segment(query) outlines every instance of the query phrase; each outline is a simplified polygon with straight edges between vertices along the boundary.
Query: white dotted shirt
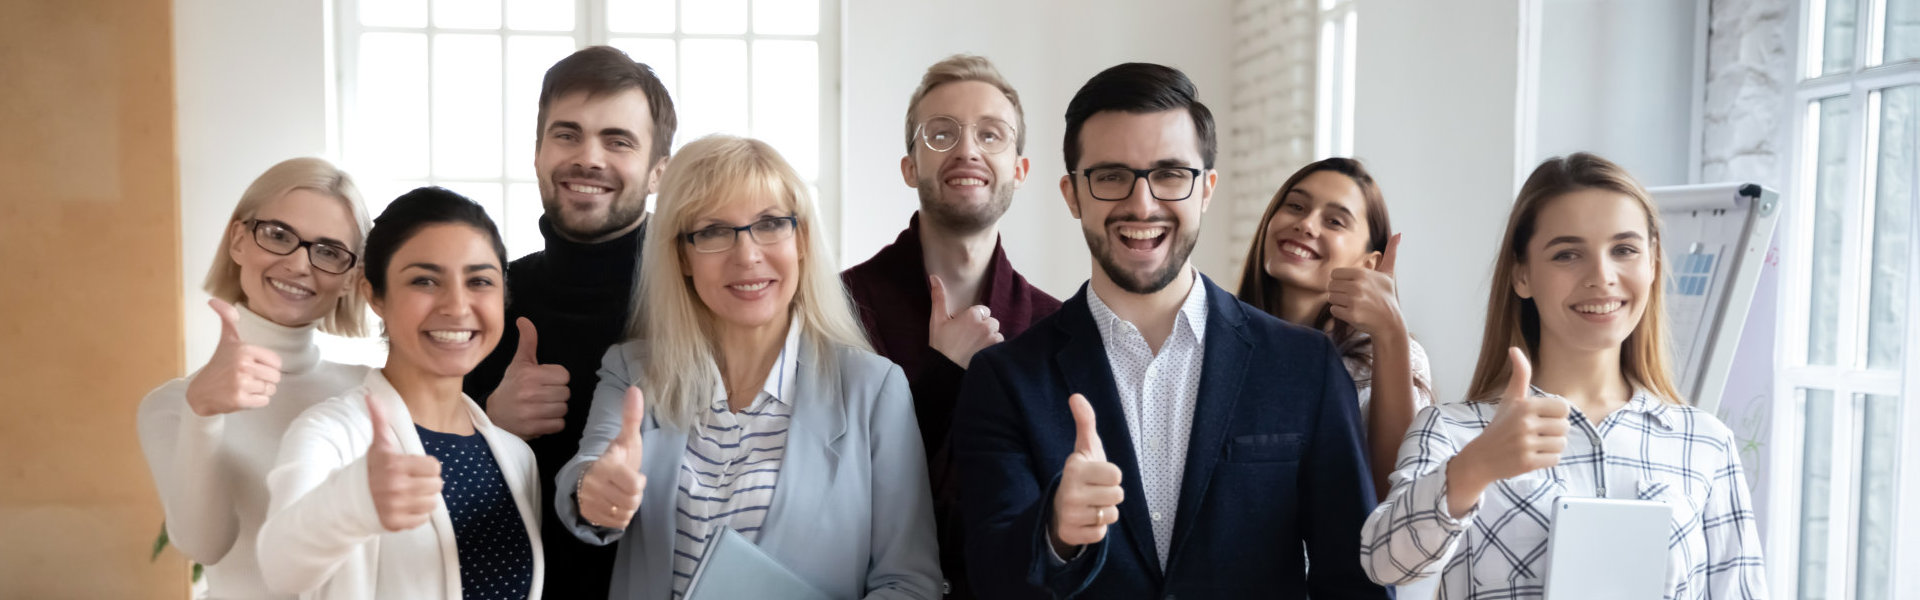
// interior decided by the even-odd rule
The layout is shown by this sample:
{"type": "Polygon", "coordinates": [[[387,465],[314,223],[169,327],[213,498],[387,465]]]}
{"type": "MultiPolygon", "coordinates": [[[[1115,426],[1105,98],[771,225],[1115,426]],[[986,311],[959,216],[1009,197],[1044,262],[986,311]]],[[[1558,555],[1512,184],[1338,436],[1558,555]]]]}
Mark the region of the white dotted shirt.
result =
{"type": "Polygon", "coordinates": [[[1196,273],[1189,294],[1180,309],[1171,333],[1156,356],[1136,326],[1116,316],[1089,286],[1087,297],[1092,316],[1099,329],[1139,463],[1139,479],[1144,490],[1158,557],[1163,568],[1167,562],[1204,360],[1204,340],[1208,310],[1205,287],[1196,273]]]}

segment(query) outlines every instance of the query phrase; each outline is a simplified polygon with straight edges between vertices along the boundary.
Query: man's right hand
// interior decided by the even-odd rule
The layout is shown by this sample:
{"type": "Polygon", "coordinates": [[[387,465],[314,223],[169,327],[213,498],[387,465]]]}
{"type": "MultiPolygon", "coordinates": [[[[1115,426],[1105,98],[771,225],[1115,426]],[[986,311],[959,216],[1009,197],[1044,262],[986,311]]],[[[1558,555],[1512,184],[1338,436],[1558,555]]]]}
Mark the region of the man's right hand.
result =
{"type": "Polygon", "coordinates": [[[984,348],[1005,341],[999,330],[1000,324],[991,314],[990,309],[983,305],[974,305],[959,314],[948,314],[947,309],[947,298],[943,282],[936,276],[930,276],[929,281],[932,305],[929,327],[929,345],[963,369],[967,368],[973,355],[984,348]]]}
{"type": "Polygon", "coordinates": [[[1511,375],[1493,418],[1480,435],[1468,443],[1448,464],[1449,508],[1455,518],[1462,516],[1474,505],[1485,488],[1495,482],[1557,465],[1566,446],[1570,408],[1565,400],[1557,397],[1533,395],[1531,385],[1531,364],[1519,348],[1510,348],[1511,375]]]}
{"type": "Polygon", "coordinates": [[[1123,501],[1122,472],[1119,467],[1108,461],[1096,429],[1095,413],[1088,401],[1081,394],[1074,394],[1068,399],[1077,430],[1075,451],[1066,458],[1060,483],[1055,494],[1050,529],[1055,552],[1062,558],[1072,558],[1082,546],[1099,542],[1107,535],[1108,525],[1118,521],[1118,504],[1123,501]]]}
{"type": "Polygon", "coordinates": [[[644,396],[638,387],[629,387],[626,393],[620,432],[598,459],[589,464],[576,493],[578,514],[590,524],[606,529],[625,530],[639,508],[644,494],[646,476],[641,473],[643,444],[639,428],[644,419],[644,396]]]}
{"type": "Polygon", "coordinates": [[[564,366],[538,363],[536,359],[537,331],[530,320],[521,316],[516,322],[520,336],[516,351],[504,373],[501,382],[487,400],[487,414],[493,424],[524,439],[560,432],[564,427],[570,390],[568,386],[570,375],[564,366]]]}

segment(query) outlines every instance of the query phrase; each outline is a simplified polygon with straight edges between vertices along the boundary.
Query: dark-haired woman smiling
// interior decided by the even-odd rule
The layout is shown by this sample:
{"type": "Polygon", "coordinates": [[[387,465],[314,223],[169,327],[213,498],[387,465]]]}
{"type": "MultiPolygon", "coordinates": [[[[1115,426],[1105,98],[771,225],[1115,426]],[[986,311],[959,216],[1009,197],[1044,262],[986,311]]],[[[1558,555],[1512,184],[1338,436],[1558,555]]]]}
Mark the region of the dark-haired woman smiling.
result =
{"type": "Polygon", "coordinates": [[[276,467],[268,474],[269,514],[260,536],[262,570],[270,588],[308,598],[538,598],[541,578],[537,474],[531,450],[517,436],[494,427],[481,408],[462,393],[462,378],[499,342],[503,320],[505,251],[497,230],[478,204],[442,188],[421,188],[397,198],[377,220],[368,238],[364,295],[383,322],[390,350],[385,367],[370,372],[360,389],[318,404],[297,418],[284,438],[276,467]]]}

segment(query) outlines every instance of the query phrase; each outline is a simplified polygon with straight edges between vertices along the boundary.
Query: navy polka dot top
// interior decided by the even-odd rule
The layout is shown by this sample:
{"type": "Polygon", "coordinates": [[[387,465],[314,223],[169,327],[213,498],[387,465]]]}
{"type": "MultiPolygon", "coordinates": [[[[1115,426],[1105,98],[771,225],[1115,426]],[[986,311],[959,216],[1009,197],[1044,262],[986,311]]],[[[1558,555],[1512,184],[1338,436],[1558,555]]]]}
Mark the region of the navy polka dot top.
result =
{"type": "Polygon", "coordinates": [[[525,599],[530,594],[533,566],[530,542],[515,500],[484,437],[477,433],[464,436],[433,431],[415,425],[427,453],[442,462],[443,499],[449,510],[455,533],[464,600],[525,599]]]}

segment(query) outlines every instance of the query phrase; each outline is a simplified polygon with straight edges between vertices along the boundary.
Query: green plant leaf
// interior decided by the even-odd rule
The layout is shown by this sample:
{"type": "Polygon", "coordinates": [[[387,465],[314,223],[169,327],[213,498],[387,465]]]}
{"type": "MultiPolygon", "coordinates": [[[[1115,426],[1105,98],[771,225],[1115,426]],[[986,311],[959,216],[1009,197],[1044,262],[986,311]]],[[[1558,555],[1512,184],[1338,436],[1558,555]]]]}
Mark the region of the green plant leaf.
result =
{"type": "Polygon", "coordinates": [[[162,553],[169,545],[170,541],[164,520],[163,520],[158,535],[154,542],[150,558],[150,562],[156,561],[162,553]]]}

